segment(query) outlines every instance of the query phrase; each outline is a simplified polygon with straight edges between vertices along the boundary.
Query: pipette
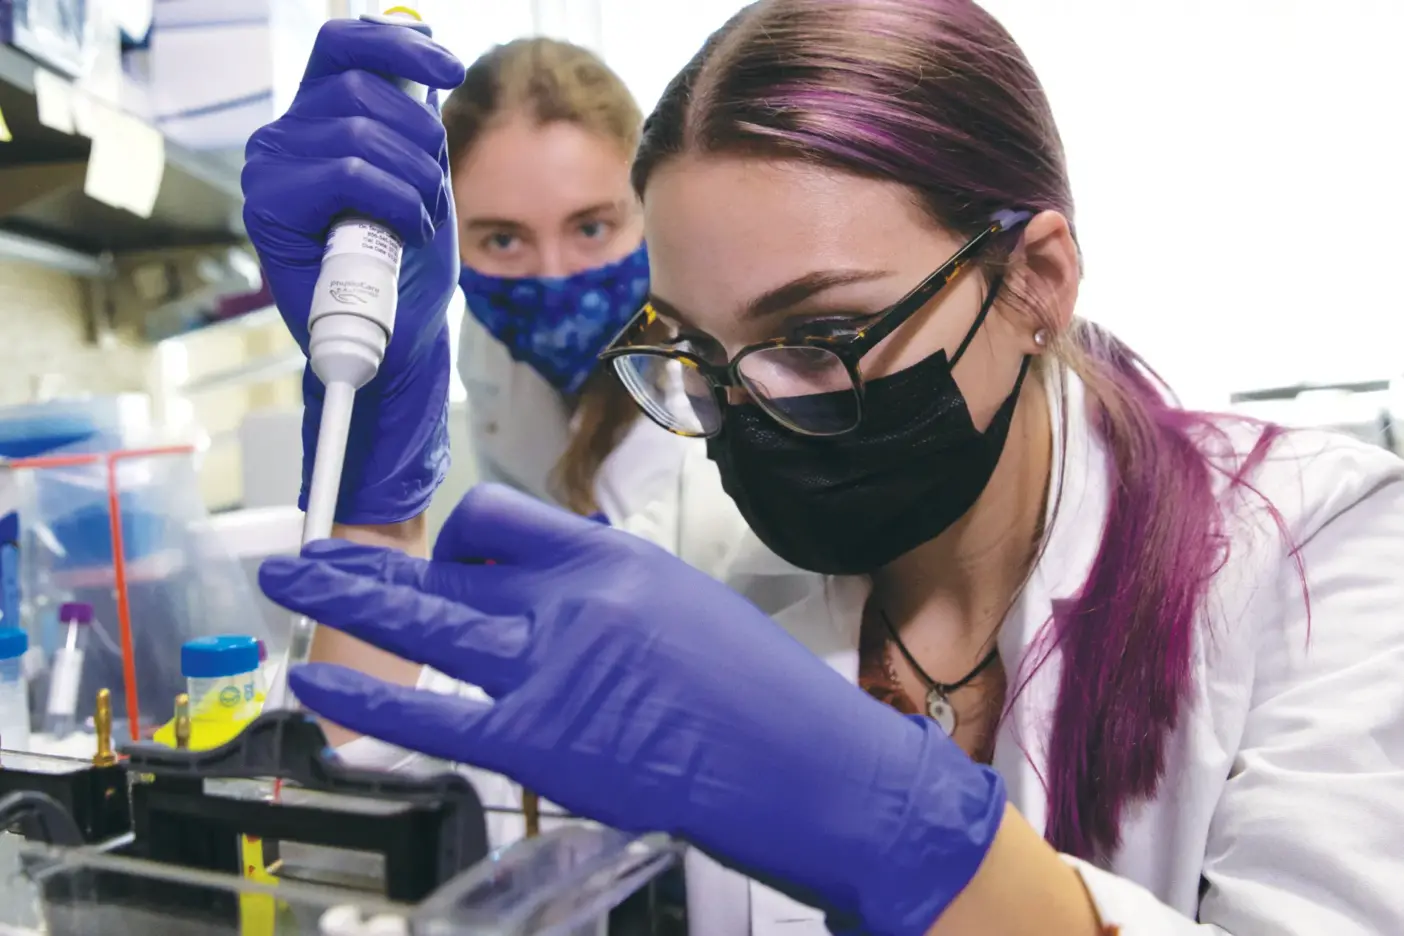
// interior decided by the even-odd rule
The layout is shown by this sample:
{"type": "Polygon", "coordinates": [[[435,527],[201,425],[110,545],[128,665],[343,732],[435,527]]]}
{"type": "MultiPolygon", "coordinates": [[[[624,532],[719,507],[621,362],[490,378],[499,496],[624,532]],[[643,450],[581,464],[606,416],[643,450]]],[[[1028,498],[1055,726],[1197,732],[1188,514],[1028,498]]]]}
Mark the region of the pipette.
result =
{"type": "MultiPolygon", "coordinates": [[[[402,245],[398,236],[382,224],[364,217],[348,215],[340,217],[331,227],[309,313],[309,359],[312,370],[324,385],[325,393],[302,537],[303,544],[331,536],[356,391],[375,377],[394,328],[402,245]]],[[[286,662],[274,676],[267,695],[267,708],[298,708],[297,700],[285,689],[289,668],[309,660],[317,624],[303,615],[293,623],[286,662]]],[[[414,29],[429,37],[433,32],[417,13],[406,7],[394,7],[382,15],[362,15],[362,20],[414,29]]],[[[428,100],[424,85],[392,78],[396,85],[418,101],[428,100]]]]}

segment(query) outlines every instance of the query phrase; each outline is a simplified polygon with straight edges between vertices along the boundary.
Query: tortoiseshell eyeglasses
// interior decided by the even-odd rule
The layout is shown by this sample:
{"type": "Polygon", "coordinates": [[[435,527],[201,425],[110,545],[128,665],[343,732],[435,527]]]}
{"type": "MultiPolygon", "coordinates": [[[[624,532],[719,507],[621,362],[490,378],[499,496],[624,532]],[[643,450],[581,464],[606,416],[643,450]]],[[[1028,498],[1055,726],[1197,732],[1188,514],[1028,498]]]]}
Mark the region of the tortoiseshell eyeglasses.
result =
{"type": "Polygon", "coordinates": [[[814,436],[837,436],[857,428],[863,417],[864,382],[858,365],[862,358],[930,301],[1000,235],[1015,229],[1033,217],[1028,211],[1002,211],[932,274],[861,328],[838,335],[791,336],[748,345],[725,364],[714,363],[684,340],[664,345],[646,343],[659,320],[657,311],[648,302],[599,358],[610,363],[638,405],[656,423],[677,435],[706,438],[717,435],[722,429],[729,387],[743,388],[753,401],[781,426],[797,433],[814,436]]]}

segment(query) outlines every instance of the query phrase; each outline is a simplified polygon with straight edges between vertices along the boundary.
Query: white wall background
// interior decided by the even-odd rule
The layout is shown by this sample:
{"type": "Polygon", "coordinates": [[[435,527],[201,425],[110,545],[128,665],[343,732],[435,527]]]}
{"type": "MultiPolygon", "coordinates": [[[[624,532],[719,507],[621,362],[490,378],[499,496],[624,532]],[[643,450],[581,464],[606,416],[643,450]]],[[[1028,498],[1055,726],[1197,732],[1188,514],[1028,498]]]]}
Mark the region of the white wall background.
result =
{"type": "Polygon", "coordinates": [[[1175,0],[986,0],[1026,50],[1048,89],[1067,147],[1088,269],[1081,312],[1110,326],[1151,359],[1190,404],[1222,405],[1230,391],[1310,380],[1362,379],[1404,373],[1404,303],[1393,283],[1404,249],[1399,219],[1404,213],[1398,142],[1404,137],[1404,5],[1395,0],[1175,0]]]}
{"type": "MultiPolygon", "coordinates": [[[[1397,0],[1175,0],[984,0],[1024,47],[1049,91],[1068,151],[1088,272],[1080,312],[1110,326],[1148,357],[1190,405],[1223,406],[1231,391],[1306,381],[1373,378],[1404,373],[1404,305],[1387,274],[1404,258],[1404,188],[1396,140],[1404,139],[1404,4],[1397,0]]],[[[538,31],[575,40],[601,52],[649,109],[671,77],[712,30],[743,5],[739,0],[495,0],[421,0],[420,7],[449,48],[469,60],[493,43],[538,31]]]]}

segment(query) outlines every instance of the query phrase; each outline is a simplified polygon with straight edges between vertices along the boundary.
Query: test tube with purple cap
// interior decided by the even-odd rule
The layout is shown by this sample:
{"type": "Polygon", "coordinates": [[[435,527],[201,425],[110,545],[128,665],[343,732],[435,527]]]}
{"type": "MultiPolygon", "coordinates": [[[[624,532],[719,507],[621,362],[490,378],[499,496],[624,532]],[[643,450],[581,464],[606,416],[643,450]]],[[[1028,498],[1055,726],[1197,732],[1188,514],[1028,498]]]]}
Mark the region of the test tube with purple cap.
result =
{"type": "Polygon", "coordinates": [[[45,716],[45,731],[56,740],[66,738],[75,728],[75,716],[82,679],[84,658],[91,636],[93,617],[93,605],[83,602],[67,602],[60,606],[59,621],[64,633],[63,644],[55,653],[51,674],[45,716]]]}

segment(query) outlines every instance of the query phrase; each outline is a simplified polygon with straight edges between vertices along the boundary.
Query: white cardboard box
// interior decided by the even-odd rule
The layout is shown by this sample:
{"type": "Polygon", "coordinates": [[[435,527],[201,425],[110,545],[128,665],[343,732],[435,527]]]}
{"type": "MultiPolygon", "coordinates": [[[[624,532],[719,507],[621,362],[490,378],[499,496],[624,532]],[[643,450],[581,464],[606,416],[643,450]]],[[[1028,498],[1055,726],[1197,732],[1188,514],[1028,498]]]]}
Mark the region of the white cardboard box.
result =
{"type": "Polygon", "coordinates": [[[253,131],[284,112],[293,98],[318,30],[325,19],[326,0],[159,0],[155,5],[149,55],[150,105],[157,126],[172,140],[196,150],[241,148],[253,131]]]}

